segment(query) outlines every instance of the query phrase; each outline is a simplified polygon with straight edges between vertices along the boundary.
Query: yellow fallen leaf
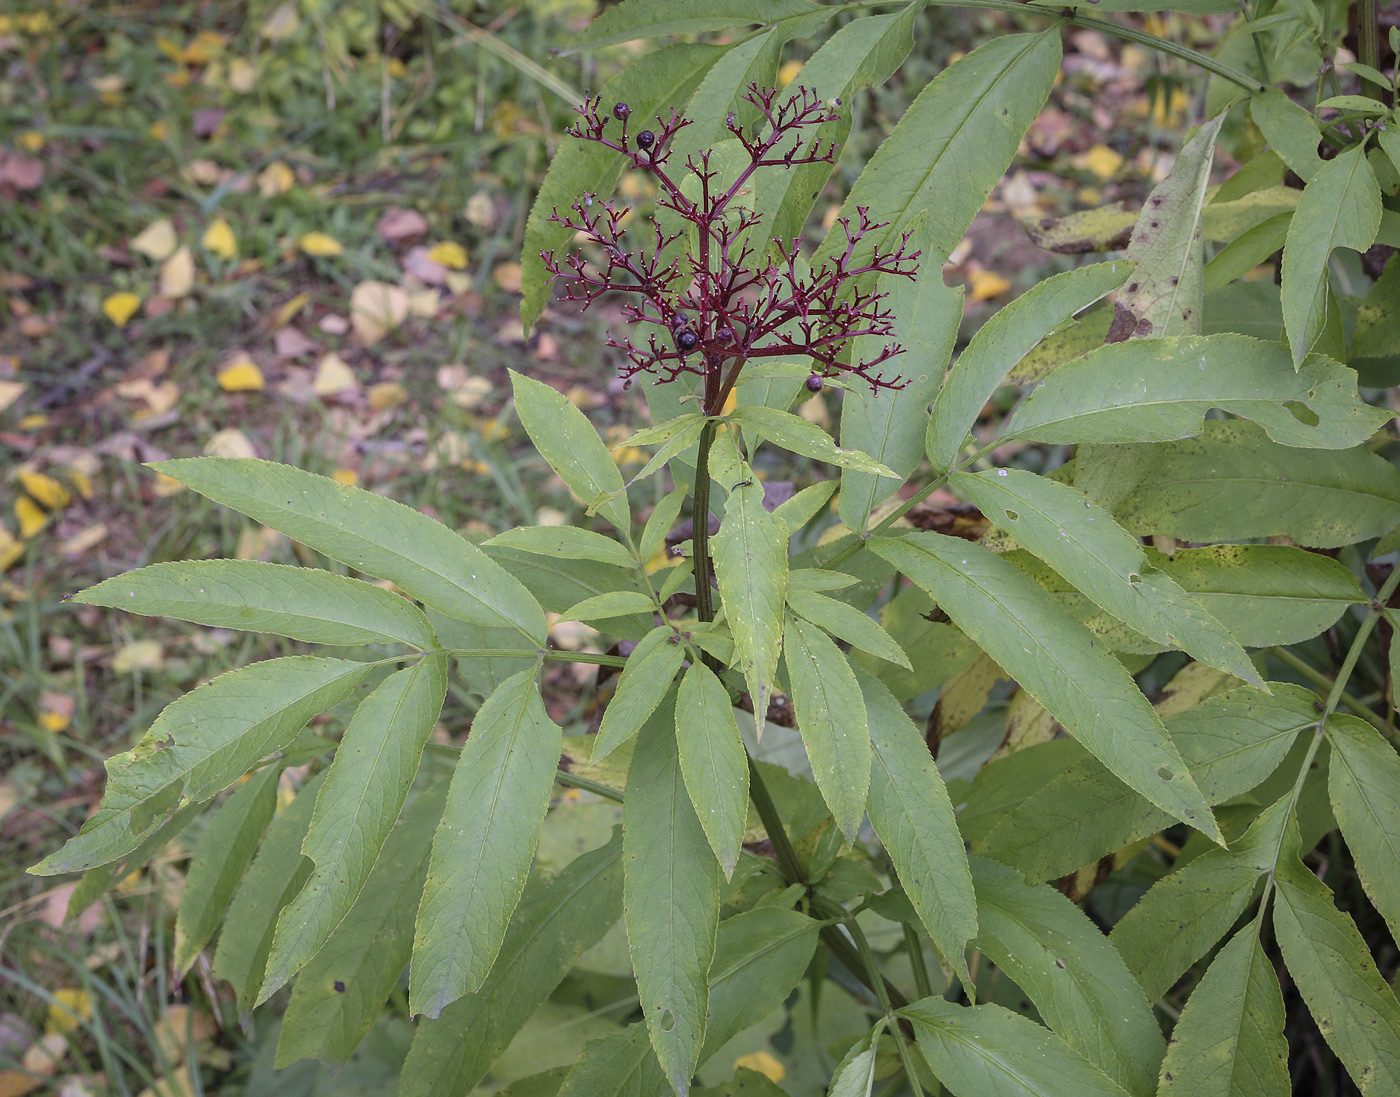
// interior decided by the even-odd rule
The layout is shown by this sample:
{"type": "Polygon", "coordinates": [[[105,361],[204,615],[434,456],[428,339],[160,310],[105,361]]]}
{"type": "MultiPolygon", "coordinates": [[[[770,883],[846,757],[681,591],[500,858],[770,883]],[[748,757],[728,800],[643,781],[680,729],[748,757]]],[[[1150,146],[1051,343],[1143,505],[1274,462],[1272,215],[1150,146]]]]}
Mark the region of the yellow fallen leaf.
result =
{"type": "Polygon", "coordinates": [[[261,197],[275,197],[286,193],[291,190],[295,183],[295,176],[292,170],[285,162],[279,160],[271,163],[257,176],[257,183],[261,197]]]}
{"type": "Polygon", "coordinates": [[[488,192],[484,190],[479,190],[470,197],[464,207],[464,215],[469,222],[479,228],[489,230],[493,228],[496,220],[496,211],[494,202],[488,192]]]}
{"type": "Polygon", "coordinates": [[[162,218],[153,222],[131,240],[129,246],[139,252],[158,262],[168,259],[175,251],[178,245],[178,236],[170,219],[162,218]]]}
{"type": "Polygon", "coordinates": [[[272,327],[276,329],[286,327],[295,316],[303,309],[310,299],[309,295],[305,293],[300,293],[283,305],[276,315],[272,327]]]}
{"type": "Polygon", "coordinates": [[[735,1069],[745,1068],[764,1075],[771,1081],[775,1083],[779,1082],[786,1076],[786,1070],[783,1064],[774,1056],[766,1050],[761,1050],[736,1057],[734,1064],[735,1069]]]}
{"type": "Polygon", "coordinates": [[[89,525],[77,533],[63,541],[59,547],[62,554],[68,557],[77,557],[89,551],[98,544],[105,540],[109,532],[107,525],[101,521],[89,525]]]}
{"type": "Polygon", "coordinates": [[[24,489],[38,502],[51,511],[61,509],[71,503],[71,496],[67,489],[57,480],[47,475],[30,470],[20,469],[17,475],[24,489]]]}
{"type": "Polygon", "coordinates": [[[461,245],[455,242],[448,241],[436,244],[428,250],[429,259],[451,269],[458,270],[465,269],[468,259],[466,249],[461,245]]]}
{"type": "Polygon", "coordinates": [[[148,136],[152,141],[159,142],[163,142],[166,138],[168,134],[168,128],[164,120],[157,120],[149,126],[147,132],[148,136]]]}
{"type": "Polygon", "coordinates": [[[337,256],[343,254],[344,250],[343,245],[335,238],[325,233],[319,232],[311,232],[302,236],[299,241],[299,246],[302,251],[309,256],[322,257],[337,256]]]}
{"type": "Polygon", "coordinates": [[[146,670],[159,670],[164,664],[164,655],[162,646],[158,641],[150,639],[142,639],[125,644],[115,652],[112,662],[112,670],[118,674],[126,674],[139,669],[146,670]]]}
{"type": "Polygon", "coordinates": [[[38,152],[44,148],[46,141],[44,134],[36,130],[29,130],[19,134],[15,138],[16,145],[29,152],[38,152]]]}
{"type": "Polygon", "coordinates": [[[202,242],[206,249],[220,259],[230,260],[238,256],[238,245],[232,229],[224,218],[220,217],[214,220],[205,231],[202,242]]]}
{"type": "Polygon", "coordinates": [[[974,269],[968,274],[969,298],[972,302],[986,301],[1001,295],[1011,288],[1012,283],[1001,275],[982,269],[974,269]]]}
{"type": "Polygon", "coordinates": [[[264,20],[259,30],[261,37],[273,42],[280,42],[294,35],[300,26],[300,21],[295,0],[288,0],[272,11],[264,20]]]}
{"type": "Polygon", "coordinates": [[[484,441],[492,442],[505,439],[509,433],[508,428],[497,419],[493,418],[483,421],[478,425],[478,429],[484,441]]]}
{"type": "Polygon", "coordinates": [[[522,284],[522,268],[519,262],[509,261],[497,265],[493,271],[493,278],[499,287],[508,292],[519,292],[522,284]]]}
{"type": "Polygon", "coordinates": [[[226,428],[215,433],[206,444],[203,451],[205,455],[219,457],[254,458],[257,454],[252,442],[244,433],[236,428],[226,428]]]}
{"type": "Polygon", "coordinates": [[[404,388],[396,382],[381,382],[370,387],[367,393],[367,400],[371,409],[375,411],[383,411],[404,403],[407,399],[407,394],[404,388]]]}
{"type": "Polygon", "coordinates": [[[24,545],[22,541],[15,538],[5,526],[0,525],[0,573],[2,573],[15,563],[24,554],[24,545]]]}
{"type": "Polygon", "coordinates": [[[110,295],[104,299],[102,306],[103,312],[112,323],[119,328],[124,327],[140,306],[141,300],[136,294],[126,291],[122,291],[110,295]]]}
{"type": "Polygon", "coordinates": [[[88,992],[82,988],[58,988],[52,992],[52,999],[47,1010],[46,1033],[70,1033],[76,1030],[82,1022],[91,1019],[93,1012],[92,1000],[88,992]]]}
{"type": "Polygon", "coordinates": [[[646,564],[644,568],[647,574],[654,574],[661,570],[679,565],[684,558],[673,554],[663,545],[646,564]]]}
{"type": "Polygon", "coordinates": [[[190,247],[182,246],[167,258],[162,266],[159,281],[159,291],[162,296],[173,299],[179,299],[188,295],[193,287],[195,272],[195,265],[190,247]]]}
{"type": "Polygon", "coordinates": [[[0,1097],[22,1097],[44,1084],[42,1077],[22,1071],[12,1070],[0,1070],[0,1097]]]}
{"type": "Polygon", "coordinates": [[[353,289],[351,299],[351,323],[357,335],[367,344],[374,344],[389,331],[398,327],[408,315],[408,295],[402,287],[385,283],[369,281],[361,283],[353,289]]]}
{"type": "Polygon", "coordinates": [[[330,352],[321,358],[312,385],[312,390],[316,395],[324,397],[337,395],[355,388],[357,383],[353,371],[337,354],[330,352]]]}
{"type": "Polygon", "coordinates": [[[778,73],[778,86],[784,87],[797,77],[803,67],[803,62],[798,60],[789,60],[782,65],[778,73]]]}
{"type": "Polygon", "coordinates": [[[67,1036],[60,1032],[48,1032],[26,1050],[20,1062],[25,1071],[35,1075],[50,1076],[56,1073],[62,1062],[68,1046],[67,1036]]]}
{"type": "Polygon", "coordinates": [[[48,522],[48,516],[33,500],[21,495],[14,503],[14,509],[19,525],[19,533],[21,538],[27,540],[42,530],[48,522]]]}
{"type": "Polygon", "coordinates": [[[343,467],[337,469],[332,473],[331,478],[337,482],[347,486],[357,486],[359,481],[359,475],[355,470],[343,467]]]}
{"type": "Polygon", "coordinates": [[[1121,154],[1103,144],[1096,144],[1075,160],[1100,179],[1106,181],[1115,176],[1125,161],[1121,154]]]}
{"type": "Polygon", "coordinates": [[[420,318],[433,319],[437,314],[441,304],[441,300],[437,290],[429,288],[409,294],[409,313],[420,318]]]}
{"type": "Polygon", "coordinates": [[[25,383],[5,380],[0,380],[0,412],[4,411],[13,404],[24,391],[26,387],[25,383]]]}
{"type": "Polygon", "coordinates": [[[246,353],[238,352],[231,358],[229,362],[216,376],[221,388],[229,392],[254,391],[264,389],[265,382],[261,369],[246,353]]]}
{"type": "Polygon", "coordinates": [[[228,71],[228,85],[234,92],[245,94],[253,90],[256,80],[257,70],[253,62],[244,58],[234,58],[229,62],[228,71]]]}

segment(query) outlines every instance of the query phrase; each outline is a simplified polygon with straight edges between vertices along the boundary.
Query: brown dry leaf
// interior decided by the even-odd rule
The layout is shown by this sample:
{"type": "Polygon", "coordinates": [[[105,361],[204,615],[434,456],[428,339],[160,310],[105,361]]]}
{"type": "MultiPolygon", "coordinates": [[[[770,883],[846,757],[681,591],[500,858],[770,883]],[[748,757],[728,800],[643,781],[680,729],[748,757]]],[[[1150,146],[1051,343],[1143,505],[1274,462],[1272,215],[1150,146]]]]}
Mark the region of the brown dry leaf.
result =
{"type": "Polygon", "coordinates": [[[351,323],[356,333],[365,344],[371,345],[377,342],[388,332],[398,327],[408,315],[408,294],[402,287],[372,281],[361,283],[354,288],[351,298],[351,323]]]}
{"type": "Polygon", "coordinates": [[[293,359],[318,351],[319,345],[295,327],[284,327],[274,335],[274,346],[277,357],[281,359],[293,359]]]}
{"type": "Polygon", "coordinates": [[[446,285],[450,271],[446,266],[432,258],[428,249],[420,245],[410,249],[403,259],[403,269],[408,276],[427,285],[446,285]]]}
{"type": "Polygon", "coordinates": [[[159,291],[162,296],[172,299],[179,299],[188,295],[194,285],[195,267],[192,252],[188,246],[182,246],[167,258],[162,267],[159,282],[159,291]]]}
{"type": "Polygon", "coordinates": [[[376,231],[383,240],[390,243],[403,242],[426,234],[428,227],[426,220],[420,212],[400,207],[389,207],[376,223],[376,231]]]}
{"type": "Polygon", "coordinates": [[[255,458],[257,454],[253,444],[246,434],[236,428],[226,428],[215,433],[205,445],[203,451],[206,456],[243,458],[255,458]]]}
{"type": "Polygon", "coordinates": [[[99,521],[85,527],[77,533],[64,540],[59,547],[62,554],[68,557],[75,557],[83,555],[107,538],[109,530],[105,523],[99,521]]]}
{"type": "Polygon", "coordinates": [[[162,218],[153,222],[129,242],[130,248],[141,253],[158,262],[164,261],[174,254],[178,245],[178,237],[173,225],[168,218],[162,218]]]}
{"type": "Polygon", "coordinates": [[[22,1071],[6,1070],[0,1072],[0,1097],[22,1097],[44,1084],[42,1078],[22,1071]]]}
{"type": "Polygon", "coordinates": [[[354,373],[346,363],[334,352],[324,355],[318,365],[312,387],[315,394],[324,397],[334,396],[355,389],[357,382],[354,373]]]}

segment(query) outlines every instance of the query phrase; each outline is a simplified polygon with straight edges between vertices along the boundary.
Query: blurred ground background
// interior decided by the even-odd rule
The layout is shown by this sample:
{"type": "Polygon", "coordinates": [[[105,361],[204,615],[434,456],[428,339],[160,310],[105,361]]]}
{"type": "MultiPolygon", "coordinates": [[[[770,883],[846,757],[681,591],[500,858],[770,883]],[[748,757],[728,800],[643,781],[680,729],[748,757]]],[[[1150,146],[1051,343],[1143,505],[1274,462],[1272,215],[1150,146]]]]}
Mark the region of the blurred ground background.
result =
{"type": "MultiPolygon", "coordinates": [[[[69,908],[75,883],[25,877],[23,871],[80,826],[102,793],[102,759],[131,745],[162,705],[215,673],[295,647],[285,641],[71,607],[61,597],[114,573],[154,561],[227,556],[298,562],[297,546],[152,474],[142,462],[205,453],[285,460],[418,506],[476,539],[515,524],[575,521],[577,504],[531,453],[507,403],[506,367],[528,371],[567,392],[611,436],[622,438],[646,415],[638,392],[622,393],[601,340],[605,319],[555,306],[527,339],[518,317],[521,236],[533,193],[584,89],[598,88],[640,45],[557,57],[596,10],[595,0],[298,0],[240,3],[230,0],[0,1],[0,964],[0,1093],[122,1094],[382,1092],[408,1044],[407,1012],[388,1010],[354,1066],[334,1079],[312,1063],[272,1076],[275,1009],[242,1027],[202,965],[180,987],[167,983],[171,928],[188,846],[179,843],[82,910],[69,908]]],[[[1201,89],[1157,57],[1089,31],[1069,31],[1064,77],[1018,158],[943,276],[969,286],[965,336],[1011,295],[1074,261],[1035,248],[1020,222],[1122,199],[1135,205],[1167,170],[1201,89]]],[[[921,17],[914,54],[894,81],[853,103],[858,125],[811,231],[819,235],[867,156],[917,93],[956,54],[1013,25],[997,15],[939,9],[921,17]]],[[[551,714],[568,724],[586,720],[592,689],[556,663],[551,714]]],[[[1218,27],[1151,20],[1152,30],[1207,49],[1218,27]]],[[[782,78],[798,80],[808,43],[794,42],[782,78]]],[[[826,422],[835,410],[817,399],[803,413],[826,422]]],[[[555,636],[562,645],[588,642],[576,625],[555,636]]],[[[624,178],[623,195],[642,197],[646,180],[624,178]]],[[[594,1031],[571,1021],[577,1043],[594,1031]]],[[[461,701],[443,719],[465,718],[461,701]]]]}

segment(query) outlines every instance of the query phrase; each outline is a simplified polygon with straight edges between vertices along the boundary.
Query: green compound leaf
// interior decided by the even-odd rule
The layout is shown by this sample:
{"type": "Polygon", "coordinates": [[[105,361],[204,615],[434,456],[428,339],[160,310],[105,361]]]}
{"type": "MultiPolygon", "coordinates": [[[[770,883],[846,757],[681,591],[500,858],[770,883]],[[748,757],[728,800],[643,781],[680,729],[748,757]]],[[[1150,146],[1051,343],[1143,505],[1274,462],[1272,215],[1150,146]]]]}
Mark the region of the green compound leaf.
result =
{"type": "Polygon", "coordinates": [[[1386,420],[1386,413],[1359,400],[1355,371],[1321,356],[1312,356],[1296,371],[1286,346],[1227,333],[1109,344],[1059,368],[1027,399],[1008,425],[1006,435],[1049,443],[1116,443],[1173,441],[1202,433],[1206,413],[1215,407],[1258,423],[1276,443],[1300,448],[1344,449],[1366,441],[1386,420]]]}
{"type": "Polygon", "coordinates": [[[432,857],[416,924],[409,998],[411,1011],[437,1018],[447,1004],[481,987],[502,945],[510,916],[521,896],[545,814],[562,745],[562,729],[547,717],[533,668],[514,675],[495,690],[475,716],[454,772],[442,821],[434,837],[432,857]]]}
{"type": "Polygon", "coordinates": [[[870,821],[890,856],[903,887],[936,947],[965,987],[972,987],[965,956],[966,945],[978,933],[978,911],[966,853],[946,788],[918,729],[886,688],[875,679],[862,675],[860,680],[870,724],[872,755],[869,802],[870,821]]]}
{"type": "Polygon", "coordinates": [[[1289,972],[1325,1038],[1364,1095],[1374,1097],[1400,1092],[1400,1007],[1390,986],[1383,980],[1353,919],[1335,908],[1331,891],[1295,858],[1287,856],[1277,868],[1274,922],[1277,939],[1289,972]]]}
{"type": "Polygon", "coordinates": [[[554,878],[535,877],[528,883],[492,969],[480,990],[448,1005],[437,1019],[419,1021],[399,1082],[400,1097],[458,1097],[473,1090],[532,1014],[547,999],[584,952],[597,945],[622,915],[621,841],[617,835],[608,845],[578,857],[554,878]]]}
{"type": "Polygon", "coordinates": [[[661,626],[649,633],[637,644],[620,673],[616,689],[603,714],[591,756],[594,762],[600,761],[634,736],[666,696],[671,684],[685,657],[685,649],[670,626],[661,626]]]}
{"type": "Polygon", "coordinates": [[[966,1008],[935,997],[922,999],[898,1012],[914,1023],[919,1050],[937,1077],[957,1097],[982,1097],[993,1094],[997,1097],[1127,1097],[1124,1089],[1053,1033],[1025,1017],[991,1003],[966,1008]]]}
{"type": "Polygon", "coordinates": [[[124,857],[180,806],[209,799],[272,754],[287,747],[311,718],[344,702],[373,667],[368,663],[311,657],[290,657],[259,662],[219,676],[168,704],[136,747],[106,761],[107,786],[97,811],[63,847],[29,871],[45,876],[83,870],[124,857]]]}
{"type": "Polygon", "coordinates": [[[1160,1097],[1287,1097],[1292,1092],[1287,1063],[1288,1046],[1284,1035],[1285,1009],[1276,971],[1260,945],[1257,922],[1243,927],[1218,953],[1182,1011],[1161,1069],[1160,1097]]]}
{"type": "Polygon", "coordinates": [[[978,545],[927,531],[898,539],[872,539],[872,548],[929,593],[950,617],[1074,736],[1123,781],[1160,808],[1220,841],[1220,832],[1205,801],[1156,714],[1122,665],[1018,568],[978,545]]]}
{"type": "Polygon", "coordinates": [[[739,856],[746,820],[749,781],[746,756],[727,688],[703,663],[696,662],[685,672],[676,700],[676,735],[681,769],[695,812],[727,879],[732,875],[739,856]]]}
{"type": "Polygon", "coordinates": [[[155,463],[151,467],[329,557],[375,577],[390,580],[407,594],[444,613],[476,624],[512,627],[536,646],[543,644],[547,631],[542,608],[520,584],[473,545],[430,517],[392,500],[287,466],[261,460],[199,457],[155,463]]]}
{"type": "Polygon", "coordinates": [[[1362,447],[1339,451],[1299,450],[1270,441],[1260,428],[1250,423],[1213,421],[1197,438],[1154,446],[1147,450],[1152,474],[1136,483],[1112,509],[1116,517],[1132,534],[1166,534],[1186,541],[1209,542],[1285,536],[1302,546],[1317,548],[1338,547],[1382,535],[1400,523],[1400,469],[1362,447]]]}
{"type": "Polygon", "coordinates": [[[711,541],[716,578],[733,637],[738,664],[747,681],[756,712],[766,712],[782,641],[783,608],[788,582],[787,529],[762,506],[762,485],[750,484],[732,491],[720,529],[711,541]]]}
{"type": "Polygon", "coordinates": [[[596,510],[626,535],[630,532],[630,514],[622,476],[607,447],[582,411],[554,388],[514,371],[510,371],[516,412],[539,453],[584,504],[591,507],[600,496],[608,497],[596,510]]]}
{"type": "Polygon", "coordinates": [[[1017,543],[1043,560],[1097,604],[1148,637],[1258,686],[1264,684],[1245,652],[1230,633],[1168,575],[1150,569],[1141,543],[1118,525],[1110,514],[1071,487],[1021,469],[999,469],[981,474],[957,473],[950,480],[951,486],[974,502],[990,520],[1008,531],[1017,543]]]}
{"type": "Polygon", "coordinates": [[[793,706],[815,780],[840,829],[852,841],[863,817],[870,785],[871,747],[865,702],[858,682],[844,654],[820,628],[800,618],[789,617],[784,635],[785,657],[793,706]]]}
{"type": "Polygon", "coordinates": [[[191,856],[177,913],[175,967],[182,974],[188,971],[202,949],[208,944],[227,912],[228,905],[273,818],[281,766],[272,765],[252,775],[212,815],[191,856]]]}
{"type": "Polygon", "coordinates": [[[987,858],[975,857],[971,863],[979,921],[976,946],[1023,989],[1051,1030],[1131,1094],[1149,1097],[1156,1092],[1157,1070],[1167,1047],[1145,994],[1111,944],[1078,906],[1048,885],[1027,886],[1017,872],[987,858]]]}
{"type": "Polygon", "coordinates": [[[487,544],[500,545],[540,555],[574,559],[591,560],[623,568],[635,568],[638,562],[627,548],[613,539],[587,529],[571,526],[529,526],[510,529],[490,539],[487,544]]]}
{"type": "Polygon", "coordinates": [[[1369,723],[1351,716],[1335,715],[1328,719],[1327,736],[1333,749],[1329,769],[1329,789],[1333,811],[1356,864],[1361,883],[1378,912],[1384,917],[1394,938],[1400,938],[1400,756],[1369,723]]]}
{"type": "Polygon", "coordinates": [[[640,731],[629,770],[624,808],[624,910],[630,952],[642,1009],[654,1050],[674,1091],[684,1096],[698,1060],[705,1031],[708,996],[707,974],[714,956],[720,897],[721,871],[685,787],[674,732],[674,714],[667,705],[640,731]]]}
{"type": "Polygon", "coordinates": [[[946,470],[952,466],[976,417],[1018,362],[1047,336],[1067,325],[1077,313],[1122,284],[1134,268],[1122,261],[1086,266],[1050,277],[1008,304],[983,325],[954,364],[936,398],[927,430],[926,449],[935,469],[946,470]]]}
{"type": "MultiPolygon", "coordinates": [[[[907,656],[885,630],[868,615],[845,602],[808,590],[794,589],[798,573],[793,573],[788,596],[788,604],[793,612],[856,648],[888,662],[912,669],[907,656]]],[[[817,572],[818,575],[830,575],[825,572],[817,572]]]]}
{"type": "Polygon", "coordinates": [[[739,407],[729,418],[733,422],[750,429],[761,437],[786,450],[822,462],[894,479],[901,479],[890,469],[861,450],[841,449],[822,428],[797,415],[762,405],[739,407]]]}
{"type": "Polygon", "coordinates": [[[160,563],[115,576],[72,597],[74,601],[126,610],[150,616],[166,616],[205,625],[276,634],[308,642],[344,646],[378,643],[402,643],[425,650],[437,646],[433,631],[422,611],[401,597],[370,584],[317,569],[238,560],[160,563]]]}
{"type": "Polygon", "coordinates": [[[1321,166],[1307,182],[1290,225],[1283,252],[1281,295],[1285,326],[1295,366],[1301,364],[1328,326],[1331,295],[1328,262],[1332,251],[1342,246],[1362,253],[1374,243],[1380,224],[1382,210],[1377,180],[1361,146],[1343,152],[1321,166]]]}
{"type": "Polygon", "coordinates": [[[669,0],[625,0],[598,17],[570,43],[570,51],[598,48],[620,42],[678,34],[699,34],[756,24],[765,25],[822,12],[821,8],[809,0],[693,0],[679,8],[669,0]]]}
{"type": "Polygon", "coordinates": [[[315,865],[304,888],[280,916],[258,1001],[265,1001],[315,955],[353,904],[395,823],[419,765],[422,750],[440,714],[447,689],[447,659],[443,656],[428,656],[390,676],[357,707],[323,781],[302,851],[315,865]]]}

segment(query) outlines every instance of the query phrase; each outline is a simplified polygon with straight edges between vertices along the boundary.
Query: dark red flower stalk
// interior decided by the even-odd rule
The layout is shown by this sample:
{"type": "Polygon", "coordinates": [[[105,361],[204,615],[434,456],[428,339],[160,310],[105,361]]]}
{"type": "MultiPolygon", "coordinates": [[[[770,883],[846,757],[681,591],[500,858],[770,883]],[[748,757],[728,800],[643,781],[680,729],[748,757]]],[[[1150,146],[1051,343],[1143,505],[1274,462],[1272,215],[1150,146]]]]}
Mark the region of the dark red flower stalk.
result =
{"type": "Polygon", "coordinates": [[[598,265],[574,251],[558,262],[553,251],[542,252],[548,271],[567,280],[564,299],[582,302],[585,309],[606,293],[624,294],[623,315],[631,323],[652,326],[641,347],[629,336],[609,334],[608,344],[627,355],[619,374],[629,380],[642,371],[657,374],[657,384],[690,372],[706,378],[704,412],[717,414],[747,360],[764,357],[807,357],[813,364],[808,387],[817,392],[824,378],[847,372],[862,379],[874,390],[903,388],[901,378],[887,378],[877,367],[904,350],[893,338],[892,315],[881,303],[886,294],[873,288],[875,274],[914,277],[919,251],[909,251],[907,233],[892,252],[876,251],[859,266],[851,265],[860,240],[889,223],[869,221],[865,207],[837,222],[847,239],[844,250],[809,270],[796,241],[759,249],[751,243],[762,218],[737,200],[759,168],[788,168],[834,160],[836,145],[806,138],[802,130],[835,119],[839,101],[825,102],[805,87],[776,107],[777,91],[751,84],[745,98],[761,115],[756,130],[747,132],[730,113],[725,126],[747,153],[749,162],[728,185],[722,184],[710,150],[688,158],[683,166],[698,179],[698,198],[687,197],[671,162],[674,137],[691,122],[673,111],[652,130],[631,131],[631,109],[620,102],[604,113],[596,96],[576,109],[581,118],[569,135],[612,148],[658,181],[657,205],[675,213],[688,228],[669,234],[653,219],[649,247],[628,247],[624,222],[630,209],[587,193],[563,216],[555,209],[551,220],[586,236],[603,250],[598,265]],[[848,361],[849,344],[860,335],[889,340],[870,358],[848,361]],[[693,247],[677,258],[662,259],[692,224],[695,228],[693,247]],[[608,132],[613,121],[621,122],[620,132],[608,132]]]}

